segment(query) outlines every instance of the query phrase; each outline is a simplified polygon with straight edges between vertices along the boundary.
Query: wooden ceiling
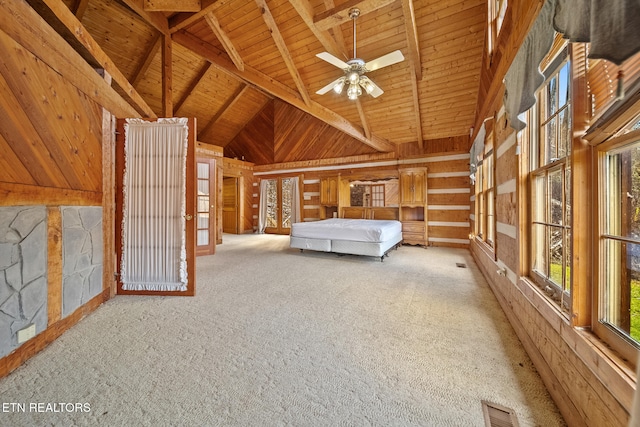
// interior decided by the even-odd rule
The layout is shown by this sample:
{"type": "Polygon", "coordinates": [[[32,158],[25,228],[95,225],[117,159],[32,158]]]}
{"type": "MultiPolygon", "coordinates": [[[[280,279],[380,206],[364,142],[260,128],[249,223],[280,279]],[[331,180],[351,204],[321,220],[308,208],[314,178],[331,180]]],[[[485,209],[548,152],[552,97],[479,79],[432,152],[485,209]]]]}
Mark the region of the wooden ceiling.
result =
{"type": "MultiPolygon", "coordinates": [[[[487,7],[486,0],[104,0],[63,0],[65,4],[155,114],[161,117],[169,109],[174,116],[196,116],[198,124],[198,140],[224,147],[231,143],[253,119],[264,113],[266,106],[279,99],[324,122],[363,144],[367,151],[394,151],[400,143],[428,144],[430,140],[468,135],[475,118],[484,47],[487,7]],[[346,61],[353,56],[353,28],[347,12],[353,7],[361,8],[362,14],[357,21],[357,56],[368,61],[398,49],[404,54],[405,61],[366,74],[385,92],[377,99],[364,94],[356,101],[348,100],[345,93],[317,95],[316,91],[344,74],[341,70],[316,57],[317,53],[326,51],[346,61]],[[163,52],[170,52],[171,61],[163,61],[163,52]]],[[[44,4],[53,9],[58,0],[30,0],[31,5],[44,4]]]]}

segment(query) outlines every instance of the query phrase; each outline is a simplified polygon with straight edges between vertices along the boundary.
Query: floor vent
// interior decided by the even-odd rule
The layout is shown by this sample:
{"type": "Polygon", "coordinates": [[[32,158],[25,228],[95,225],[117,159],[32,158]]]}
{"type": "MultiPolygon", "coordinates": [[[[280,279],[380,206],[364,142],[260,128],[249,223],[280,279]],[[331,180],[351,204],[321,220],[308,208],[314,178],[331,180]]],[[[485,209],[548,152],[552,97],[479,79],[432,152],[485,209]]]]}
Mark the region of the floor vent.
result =
{"type": "Polygon", "coordinates": [[[459,268],[465,268],[467,267],[465,263],[456,263],[456,266],[459,268]]]}
{"type": "Polygon", "coordinates": [[[485,401],[482,401],[482,407],[486,427],[519,427],[519,425],[515,414],[513,410],[497,404],[485,401]]]}

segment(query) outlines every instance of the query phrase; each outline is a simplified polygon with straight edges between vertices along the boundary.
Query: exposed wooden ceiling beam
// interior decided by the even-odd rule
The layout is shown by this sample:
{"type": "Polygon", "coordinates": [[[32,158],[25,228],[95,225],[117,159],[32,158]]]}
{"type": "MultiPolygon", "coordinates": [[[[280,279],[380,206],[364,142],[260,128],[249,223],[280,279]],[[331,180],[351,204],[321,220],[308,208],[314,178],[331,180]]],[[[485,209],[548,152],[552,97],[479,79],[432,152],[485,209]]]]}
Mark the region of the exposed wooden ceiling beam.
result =
{"type": "Polygon", "coordinates": [[[363,128],[365,135],[367,138],[371,138],[371,131],[363,109],[361,103],[360,98],[356,99],[356,104],[357,108],[363,128]]]}
{"type": "Polygon", "coordinates": [[[169,32],[174,33],[186,27],[196,21],[202,18],[207,14],[219,6],[233,0],[201,0],[201,7],[200,11],[195,13],[187,12],[179,13],[171,17],[169,21],[169,32]]]}
{"type": "MultiPolygon", "coordinates": [[[[310,0],[289,0],[290,4],[294,7],[305,23],[322,45],[326,51],[337,57],[349,56],[344,48],[345,44],[341,31],[334,31],[332,36],[329,31],[323,31],[317,28],[313,20],[313,8],[309,1],[310,0]]],[[[333,0],[326,0],[325,3],[330,2],[333,8],[333,0]]]]}
{"type": "Polygon", "coordinates": [[[144,76],[152,63],[160,48],[162,44],[162,33],[158,33],[154,39],[148,50],[144,56],[142,63],[139,65],[138,69],[134,72],[133,76],[130,80],[132,85],[135,87],[144,76]]]}
{"type": "Polygon", "coordinates": [[[313,101],[309,107],[299,98],[299,94],[268,76],[246,65],[244,71],[239,71],[221,50],[181,30],[173,35],[174,41],[180,44],[214,64],[218,68],[257,87],[261,90],[294,106],[323,121],[341,131],[381,152],[388,152],[395,151],[397,145],[374,135],[370,138],[365,137],[362,129],[359,129],[343,117],[313,101]]]}
{"type": "Polygon", "coordinates": [[[239,53],[225,31],[221,27],[218,20],[213,13],[214,12],[210,12],[205,15],[205,19],[209,26],[223,46],[225,50],[233,62],[240,71],[244,71],[244,62],[239,53]]]}
{"type": "Polygon", "coordinates": [[[144,5],[144,0],[120,0],[125,4],[151,25],[157,30],[164,34],[169,34],[169,27],[167,19],[163,13],[159,12],[150,12],[145,10],[144,5]]]}
{"type": "Polygon", "coordinates": [[[240,99],[245,92],[249,90],[249,85],[242,83],[234,93],[227,99],[223,105],[209,121],[198,135],[198,139],[200,140],[212,129],[215,124],[222,116],[222,115],[234,105],[239,102],[240,99]]]}
{"type": "Polygon", "coordinates": [[[173,49],[171,36],[167,34],[161,35],[162,41],[161,60],[162,74],[162,113],[163,117],[174,117],[173,104],[173,93],[172,89],[173,85],[173,60],[172,49],[173,49]]]}
{"type": "Polygon", "coordinates": [[[395,2],[397,0],[350,0],[334,8],[326,11],[314,16],[315,25],[321,30],[327,30],[329,29],[350,21],[349,12],[351,9],[357,7],[360,11],[360,16],[361,16],[379,9],[395,2]]]}
{"type": "Polygon", "coordinates": [[[404,19],[408,45],[408,55],[414,69],[416,78],[418,81],[422,81],[422,68],[417,29],[413,4],[413,0],[401,0],[402,4],[404,19]]]}
{"type": "MultiPolygon", "coordinates": [[[[120,87],[130,103],[143,117],[156,117],[156,115],[119,69],[115,65],[109,57],[92,37],[82,24],[64,3],[57,0],[41,0],[39,4],[46,6],[50,11],[64,27],[70,36],[74,37],[75,43],[80,45],[86,52],[90,56],[92,61],[96,63],[112,76],[113,81],[120,87]]],[[[90,61],[86,57],[85,60],[90,61]]]]}
{"type": "Polygon", "coordinates": [[[416,127],[416,134],[418,145],[422,150],[424,142],[421,117],[418,84],[418,80],[416,75],[413,69],[410,70],[411,82],[413,105],[414,118],[416,127]]]}
{"type": "Polygon", "coordinates": [[[201,10],[201,5],[200,0],[144,0],[144,10],[150,12],[197,12],[201,10]]]}
{"type": "Polygon", "coordinates": [[[271,33],[273,39],[298,90],[303,100],[307,106],[311,106],[311,98],[294,62],[285,41],[280,32],[277,24],[267,5],[266,0],[255,0],[256,3],[261,11],[264,20],[271,33]]]}
{"type": "Polygon", "coordinates": [[[188,87],[179,101],[175,104],[174,108],[174,112],[178,115],[181,108],[186,101],[193,92],[198,85],[200,81],[206,74],[212,65],[210,62],[206,61],[204,65],[200,70],[196,76],[192,79],[188,87]]]}

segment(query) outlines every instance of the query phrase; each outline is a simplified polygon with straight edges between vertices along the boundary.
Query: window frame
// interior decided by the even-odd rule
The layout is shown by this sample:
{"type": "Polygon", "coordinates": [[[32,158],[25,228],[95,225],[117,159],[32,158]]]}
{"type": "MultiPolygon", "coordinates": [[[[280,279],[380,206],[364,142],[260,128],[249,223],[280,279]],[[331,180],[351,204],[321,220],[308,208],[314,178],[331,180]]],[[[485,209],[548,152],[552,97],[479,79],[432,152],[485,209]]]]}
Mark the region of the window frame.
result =
{"type": "MultiPolygon", "coordinates": [[[[573,88],[571,47],[562,45],[551,51],[542,64],[545,68],[545,81],[536,94],[536,103],[527,113],[527,127],[519,138],[527,143],[526,150],[526,186],[529,202],[526,215],[527,233],[526,264],[523,272],[531,282],[543,291],[568,319],[572,307],[573,245],[573,219],[571,213],[573,174],[572,162],[573,88]],[[563,112],[569,123],[565,143],[565,155],[561,157],[549,155],[549,145],[542,139],[547,136],[542,130],[556,119],[554,131],[558,137],[560,126],[557,121],[563,112]],[[566,66],[566,80],[568,84],[565,103],[561,106],[556,102],[554,111],[549,113],[546,95],[550,84],[555,78],[556,84],[566,66]],[[560,228],[562,251],[560,284],[553,282],[551,246],[552,230],[560,228]],[[550,175],[559,171],[561,182],[561,206],[562,218],[559,223],[554,223],[552,216],[552,196],[550,175]],[[535,228],[541,228],[544,233],[544,243],[538,249],[535,228]],[[535,211],[536,196],[543,192],[544,209],[535,211]],[[545,274],[534,267],[541,253],[544,263],[545,274]],[[542,177],[544,187],[542,192],[537,191],[538,177],[542,177]]],[[[560,96],[560,92],[557,88],[554,96],[558,102],[560,96]]],[[[557,154],[560,139],[556,138],[555,145],[557,154]]]]}
{"type": "Polygon", "coordinates": [[[497,226],[496,203],[497,190],[496,183],[496,158],[493,141],[495,136],[492,128],[486,135],[484,144],[484,148],[482,158],[478,163],[475,175],[475,215],[474,234],[476,242],[495,260],[497,255],[496,247],[497,243],[496,234],[497,226]]]}
{"type": "MultiPolygon", "coordinates": [[[[262,178],[268,181],[275,181],[277,194],[276,195],[276,227],[271,227],[267,225],[264,232],[267,234],[289,234],[291,227],[285,227],[283,220],[283,200],[284,196],[283,185],[284,180],[296,178],[293,176],[282,176],[284,177],[270,178],[262,178]]],[[[293,199],[293,189],[291,194],[289,199],[293,199]]],[[[268,225],[269,216],[267,212],[267,216],[266,220],[268,225]]],[[[293,214],[291,211],[290,218],[293,214]]]]}
{"type": "Polygon", "coordinates": [[[605,210],[607,207],[605,202],[606,190],[605,164],[608,153],[640,141],[640,129],[613,137],[609,140],[598,145],[594,151],[594,179],[593,198],[596,202],[594,212],[594,224],[597,230],[593,237],[594,259],[593,315],[591,323],[593,331],[598,337],[627,360],[634,360],[640,349],[640,342],[636,341],[615,326],[601,320],[603,307],[602,298],[605,277],[607,273],[605,265],[607,261],[605,251],[606,240],[605,231],[607,214],[605,210]]]}
{"type": "Polygon", "coordinates": [[[488,28],[487,35],[487,51],[490,57],[492,56],[497,44],[498,39],[506,16],[506,11],[508,7],[508,0],[488,0],[487,27],[488,28]]]}

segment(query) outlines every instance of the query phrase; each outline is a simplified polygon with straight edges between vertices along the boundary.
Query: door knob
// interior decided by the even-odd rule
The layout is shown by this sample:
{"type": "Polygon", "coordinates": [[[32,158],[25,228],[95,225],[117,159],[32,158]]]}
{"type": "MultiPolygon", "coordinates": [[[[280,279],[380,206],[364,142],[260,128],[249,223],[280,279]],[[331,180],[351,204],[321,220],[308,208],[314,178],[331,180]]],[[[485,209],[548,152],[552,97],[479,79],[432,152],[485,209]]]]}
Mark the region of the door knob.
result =
{"type": "Polygon", "coordinates": [[[186,220],[189,221],[193,219],[193,216],[190,214],[186,214],[185,217],[186,220]]]}

